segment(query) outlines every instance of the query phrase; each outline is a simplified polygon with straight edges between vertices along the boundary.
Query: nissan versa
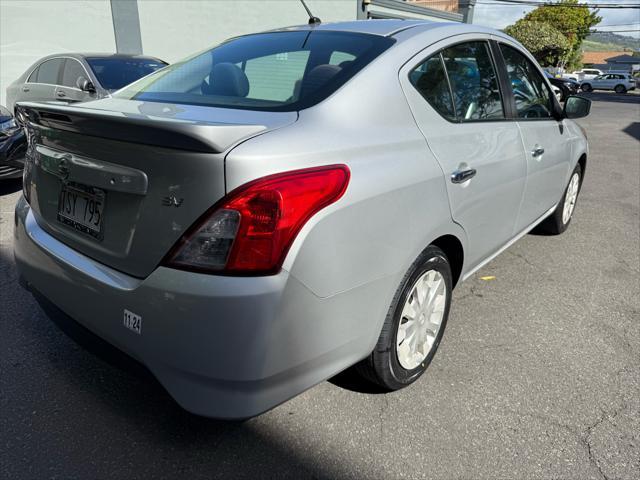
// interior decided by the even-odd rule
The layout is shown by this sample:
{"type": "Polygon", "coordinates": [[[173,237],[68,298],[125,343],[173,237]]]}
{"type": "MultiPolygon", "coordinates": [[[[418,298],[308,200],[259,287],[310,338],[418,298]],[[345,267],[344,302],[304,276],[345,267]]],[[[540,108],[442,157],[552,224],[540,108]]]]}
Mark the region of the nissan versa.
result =
{"type": "Polygon", "coordinates": [[[569,226],[589,153],[583,130],[570,119],[588,114],[590,101],[571,96],[561,110],[541,69],[527,51],[505,34],[473,25],[387,20],[303,26],[239,37],[141,79],[108,98],[73,106],[19,103],[18,117],[27,126],[28,146],[23,195],[16,208],[15,255],[22,281],[51,313],[74,320],[146,366],[183,408],[204,416],[243,419],[265,411],[355,364],[362,375],[391,391],[415,382],[429,365],[443,336],[454,287],[534,227],[557,235],[569,226]]]}

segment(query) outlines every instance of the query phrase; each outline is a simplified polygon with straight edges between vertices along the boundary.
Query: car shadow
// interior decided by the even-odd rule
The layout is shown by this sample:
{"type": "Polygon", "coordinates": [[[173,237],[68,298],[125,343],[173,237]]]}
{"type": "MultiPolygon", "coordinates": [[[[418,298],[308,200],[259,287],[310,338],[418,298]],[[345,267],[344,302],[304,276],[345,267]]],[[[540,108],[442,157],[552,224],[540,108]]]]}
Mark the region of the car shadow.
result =
{"type": "Polygon", "coordinates": [[[640,104],[640,95],[634,93],[620,94],[613,92],[598,91],[596,92],[580,92],[578,95],[589,99],[593,101],[604,102],[619,103],[636,104],[640,104]]]}
{"type": "MultiPolygon", "coordinates": [[[[146,368],[67,317],[46,314],[27,292],[18,287],[14,260],[5,245],[0,250],[1,290],[3,345],[12,345],[3,352],[2,390],[7,406],[3,413],[7,433],[2,435],[4,465],[19,471],[29,471],[37,478],[101,478],[107,469],[114,478],[323,478],[340,479],[349,477],[350,466],[330,459],[319,461],[315,452],[302,448],[291,431],[291,425],[304,424],[304,417],[282,405],[279,412],[243,421],[227,421],[204,418],[187,412],[179,406],[146,368]],[[74,459],[67,456],[71,448],[82,456],[74,459]],[[20,355],[20,345],[28,346],[26,354],[20,355]],[[36,414],[46,420],[33,423],[36,414]],[[45,444],[47,455],[38,454],[45,444]],[[57,441],[46,443],[53,436],[59,437],[57,441]],[[28,394],[35,389],[42,394],[28,394]],[[18,435],[15,440],[8,432],[18,435]]],[[[54,308],[44,301],[44,309],[54,308]]]]}
{"type": "Polygon", "coordinates": [[[388,391],[364,378],[356,371],[355,367],[351,367],[329,379],[328,382],[340,388],[354,392],[366,394],[381,394],[388,393],[388,391]]]}
{"type": "Polygon", "coordinates": [[[640,122],[633,122],[621,131],[625,133],[637,140],[640,141],[640,122]]]}
{"type": "Polygon", "coordinates": [[[22,180],[23,179],[19,178],[14,179],[0,180],[0,196],[8,195],[16,192],[22,189],[22,180]]]}

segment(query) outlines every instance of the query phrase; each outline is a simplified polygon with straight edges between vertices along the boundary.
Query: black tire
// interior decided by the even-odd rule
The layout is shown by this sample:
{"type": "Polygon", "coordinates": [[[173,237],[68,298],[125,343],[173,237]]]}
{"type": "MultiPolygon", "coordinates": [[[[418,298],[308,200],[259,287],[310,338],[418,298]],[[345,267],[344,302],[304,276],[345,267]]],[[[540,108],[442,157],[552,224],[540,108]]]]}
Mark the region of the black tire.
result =
{"type": "Polygon", "coordinates": [[[584,92],[591,92],[593,89],[591,85],[592,84],[587,83],[583,83],[581,86],[581,90],[584,92]]]}
{"type": "Polygon", "coordinates": [[[624,85],[620,84],[618,85],[616,85],[614,89],[616,93],[621,94],[625,94],[627,91],[626,87],[624,85]]]}
{"type": "Polygon", "coordinates": [[[572,179],[576,173],[578,176],[578,190],[577,194],[579,194],[583,179],[581,165],[577,164],[570,177],[569,182],[565,188],[563,195],[554,212],[536,227],[535,232],[551,235],[558,235],[564,232],[568,227],[575,212],[575,204],[573,211],[566,222],[563,221],[563,215],[565,202],[567,201],[567,192],[572,179]]]}
{"type": "Polygon", "coordinates": [[[452,289],[452,276],[450,264],[448,259],[442,250],[434,246],[428,246],[414,262],[405,275],[392,301],[376,346],[371,354],[356,366],[356,371],[362,376],[389,391],[397,390],[412,384],[425,372],[437,350],[445,330],[450,308],[452,289]],[[439,330],[430,351],[420,365],[410,371],[400,365],[397,354],[396,338],[401,319],[403,309],[406,301],[417,280],[427,271],[436,270],[441,274],[445,282],[446,294],[444,313],[439,330]]]}

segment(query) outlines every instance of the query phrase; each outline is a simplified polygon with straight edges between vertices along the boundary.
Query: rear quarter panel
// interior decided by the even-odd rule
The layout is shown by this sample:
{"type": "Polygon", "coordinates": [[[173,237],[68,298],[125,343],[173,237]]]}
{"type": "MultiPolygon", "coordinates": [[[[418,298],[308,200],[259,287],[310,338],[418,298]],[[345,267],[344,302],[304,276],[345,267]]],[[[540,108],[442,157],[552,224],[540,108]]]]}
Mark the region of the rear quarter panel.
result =
{"type": "Polygon", "coordinates": [[[345,164],[351,169],[351,180],[345,195],[336,203],[322,210],[307,223],[292,245],[283,267],[317,296],[326,298],[384,278],[390,280],[383,298],[371,298],[371,304],[387,309],[400,278],[423,249],[436,238],[445,234],[454,234],[465,244],[464,233],[451,219],[443,172],[427,148],[425,140],[415,123],[398,82],[398,71],[405,59],[403,55],[392,55],[393,47],[329,98],[315,107],[301,111],[298,123],[254,138],[235,148],[226,158],[227,191],[253,179],[278,172],[329,164],[345,164]]]}

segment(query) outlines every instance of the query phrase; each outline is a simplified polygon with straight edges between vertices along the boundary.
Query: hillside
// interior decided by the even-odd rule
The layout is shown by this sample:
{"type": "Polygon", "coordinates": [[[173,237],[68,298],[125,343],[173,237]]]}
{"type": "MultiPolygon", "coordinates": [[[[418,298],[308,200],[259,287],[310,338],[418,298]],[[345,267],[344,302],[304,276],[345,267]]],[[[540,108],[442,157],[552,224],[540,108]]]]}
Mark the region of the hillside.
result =
{"type": "Polygon", "coordinates": [[[613,33],[600,32],[589,35],[582,45],[582,51],[612,51],[633,50],[640,50],[640,39],[621,35],[613,33]]]}

